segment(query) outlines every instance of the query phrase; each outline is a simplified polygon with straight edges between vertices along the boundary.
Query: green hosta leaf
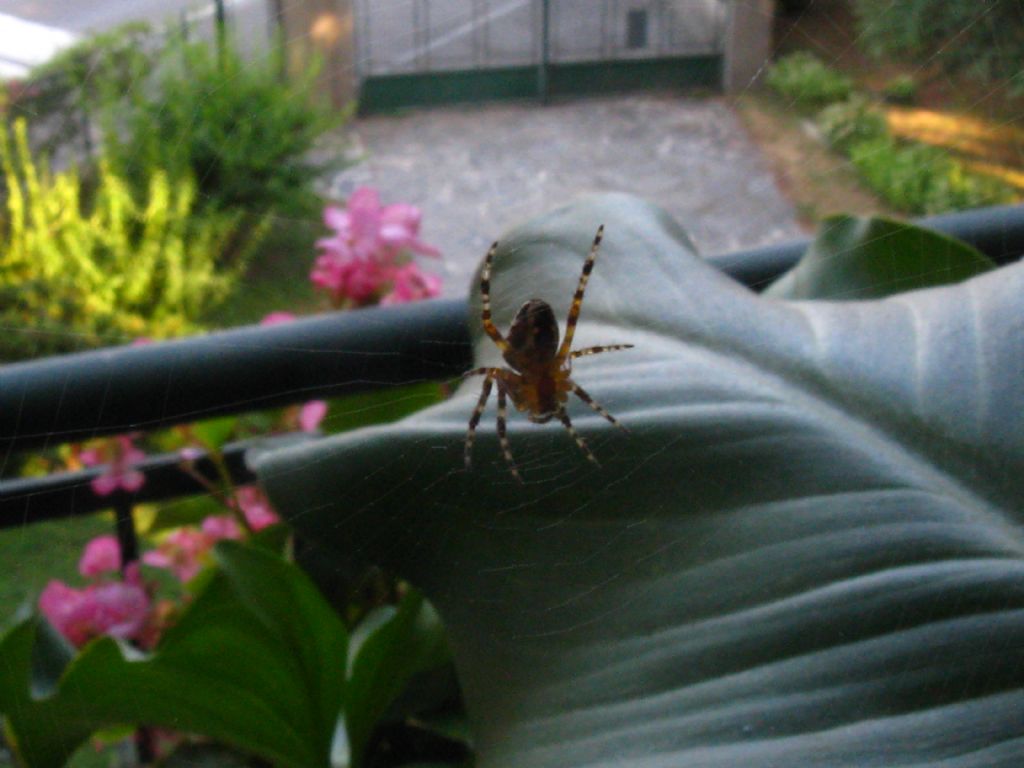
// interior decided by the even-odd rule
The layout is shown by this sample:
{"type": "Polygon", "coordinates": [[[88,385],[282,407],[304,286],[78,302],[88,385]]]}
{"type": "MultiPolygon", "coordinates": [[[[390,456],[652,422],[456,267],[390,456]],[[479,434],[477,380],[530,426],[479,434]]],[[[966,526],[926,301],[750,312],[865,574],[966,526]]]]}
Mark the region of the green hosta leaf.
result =
{"type": "Polygon", "coordinates": [[[971,246],[937,232],[894,220],[879,218],[863,218],[841,215],[826,220],[814,242],[799,263],[766,290],[764,295],[790,299],[825,299],[838,300],[879,298],[915,289],[954,283],[996,268],[992,261],[971,246]]]}
{"type": "Polygon", "coordinates": [[[61,765],[89,734],[114,724],[151,724],[209,736],[252,752],[282,766],[309,767],[326,765],[344,690],[344,666],[347,638],[341,623],[300,570],[263,549],[223,541],[215,550],[219,567],[179,623],[165,636],[155,654],[140,658],[106,637],[93,642],[68,663],[64,643],[40,620],[28,620],[16,626],[0,642],[0,707],[18,754],[32,768],[61,765]],[[59,677],[54,663],[39,663],[42,658],[58,658],[65,654],[59,677]]]}
{"type": "Polygon", "coordinates": [[[345,714],[353,765],[360,765],[373,728],[416,675],[440,667],[451,659],[444,629],[435,611],[416,590],[411,590],[397,607],[382,607],[370,614],[353,632],[348,691],[345,714]]]}
{"type": "MultiPolygon", "coordinates": [[[[684,234],[662,211],[626,196],[603,196],[563,208],[504,235],[491,280],[496,324],[505,329],[522,301],[538,295],[564,316],[596,225],[606,224],[606,239],[588,287],[575,346],[633,342],[635,349],[577,360],[572,376],[631,430],[624,436],[577,401],[568,410],[603,466],[589,464],[557,422],[538,426],[513,413],[508,437],[526,483],[516,483],[502,460],[490,409],[479,430],[472,471],[462,469],[463,438],[481,383],[467,381],[451,400],[400,422],[266,455],[257,468],[276,505],[302,534],[335,551],[340,562],[358,556],[396,569],[425,592],[447,623],[483,768],[819,766],[1018,766],[1024,757],[1024,266],[1017,264],[960,283],[871,301],[791,302],[757,296],[695,257],[684,234]]],[[[479,302],[471,308],[480,366],[501,360],[479,327],[479,302]]]]}

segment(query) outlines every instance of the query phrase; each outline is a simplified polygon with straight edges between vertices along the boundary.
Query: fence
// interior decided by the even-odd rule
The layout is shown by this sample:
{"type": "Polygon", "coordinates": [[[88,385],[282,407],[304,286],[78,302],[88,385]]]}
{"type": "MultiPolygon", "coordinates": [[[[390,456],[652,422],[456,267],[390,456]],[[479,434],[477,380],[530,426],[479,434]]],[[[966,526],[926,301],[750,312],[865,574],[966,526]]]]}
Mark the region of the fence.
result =
{"type": "MultiPolygon", "coordinates": [[[[249,327],[153,345],[115,348],[0,367],[0,466],[8,466],[15,454],[128,431],[146,431],[223,414],[259,410],[302,401],[425,380],[447,380],[457,376],[472,365],[466,301],[435,301],[320,316],[271,327],[249,327]]],[[[88,484],[102,469],[0,481],[0,529],[114,508],[118,536],[127,562],[138,552],[131,509],[135,503],[161,501],[206,491],[180,469],[178,455],[154,456],[141,466],[148,479],[142,491],[101,497],[93,495],[88,484]]],[[[1002,265],[1024,255],[1024,206],[1006,206],[924,219],[921,224],[967,241],[1002,265]]],[[[807,242],[792,243],[709,258],[714,265],[756,290],[792,266],[807,247],[807,242]]],[[[225,452],[232,480],[242,483],[254,480],[243,462],[247,444],[235,444],[225,452]]]]}
{"type": "Polygon", "coordinates": [[[360,109],[369,112],[423,104],[514,98],[546,98],[550,94],[575,94],[643,87],[720,86],[729,10],[726,0],[401,0],[387,4],[356,0],[354,38],[360,90],[360,109]]]}

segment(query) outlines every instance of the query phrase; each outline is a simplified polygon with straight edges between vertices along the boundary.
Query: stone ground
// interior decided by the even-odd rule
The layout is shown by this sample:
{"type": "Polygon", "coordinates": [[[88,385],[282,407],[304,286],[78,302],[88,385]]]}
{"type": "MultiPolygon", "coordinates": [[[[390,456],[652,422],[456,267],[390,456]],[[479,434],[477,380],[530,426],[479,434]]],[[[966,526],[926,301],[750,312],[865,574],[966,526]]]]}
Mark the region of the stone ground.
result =
{"type": "Polygon", "coordinates": [[[364,159],[340,173],[329,187],[331,196],[343,200],[360,184],[378,187],[385,203],[401,201],[415,204],[423,210],[422,238],[441,249],[445,258],[445,297],[463,297],[472,275],[490,243],[506,229],[582,195],[606,191],[630,192],[663,206],[688,230],[702,254],[709,255],[801,236],[792,205],[782,195],[766,164],[725,99],[656,95],[631,95],[560,103],[542,107],[535,104],[501,104],[428,110],[359,119],[353,123],[354,155],[364,159]]]}

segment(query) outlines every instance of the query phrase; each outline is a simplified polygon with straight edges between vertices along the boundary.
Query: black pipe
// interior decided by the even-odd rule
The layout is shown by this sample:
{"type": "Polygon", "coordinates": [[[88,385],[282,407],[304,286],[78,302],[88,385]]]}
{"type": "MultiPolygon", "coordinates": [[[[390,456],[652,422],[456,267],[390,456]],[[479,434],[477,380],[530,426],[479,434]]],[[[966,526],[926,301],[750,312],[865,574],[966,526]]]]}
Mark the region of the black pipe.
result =
{"type": "MultiPolygon", "coordinates": [[[[0,467],[12,452],[39,449],[103,435],[158,428],[233,413],[254,411],[313,399],[422,381],[454,378],[472,363],[465,300],[434,300],[403,305],[318,316],[272,327],[247,327],[146,346],[113,348],[10,365],[0,368],[0,467]]],[[[1024,206],[1005,206],[929,218],[921,223],[971,243],[1001,264],[1024,255],[1024,206]]],[[[766,285],[797,262],[810,240],[710,257],[709,261],[752,288],[766,285]]]]}
{"type": "MultiPolygon", "coordinates": [[[[117,530],[126,561],[137,558],[138,546],[130,513],[133,505],[209,493],[209,489],[182,468],[182,458],[177,454],[170,453],[151,456],[134,466],[145,474],[146,481],[140,489],[133,492],[118,491],[101,497],[91,489],[91,481],[105,470],[101,467],[78,471],[57,473],[45,476],[20,478],[0,482],[0,530],[48,520],[87,515],[111,509],[117,512],[117,530]]],[[[315,434],[293,433],[228,444],[222,451],[226,470],[235,484],[247,484],[257,480],[245,463],[245,452],[256,446],[280,446],[314,438],[315,434]]],[[[194,460],[194,472],[216,483],[218,474],[214,463],[203,454],[194,460]]]]}
{"type": "Polygon", "coordinates": [[[426,301],[394,307],[326,314],[274,326],[252,326],[144,346],[124,346],[8,365],[0,369],[0,466],[6,454],[135,430],[146,431],[226,414],[260,410],[308,400],[428,380],[457,377],[472,362],[464,301],[426,301]]]}

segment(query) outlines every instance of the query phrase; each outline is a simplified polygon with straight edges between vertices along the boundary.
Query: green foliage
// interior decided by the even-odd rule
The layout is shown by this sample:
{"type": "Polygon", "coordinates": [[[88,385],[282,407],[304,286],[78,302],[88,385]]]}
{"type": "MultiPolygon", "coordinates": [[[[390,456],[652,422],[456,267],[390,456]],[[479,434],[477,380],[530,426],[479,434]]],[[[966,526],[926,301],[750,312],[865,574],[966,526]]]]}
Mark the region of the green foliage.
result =
{"type": "Polygon", "coordinates": [[[345,118],[315,99],[316,68],[311,68],[295,81],[284,81],[280,52],[254,61],[244,60],[226,38],[220,53],[204,42],[173,41],[161,56],[159,80],[148,90],[136,88],[126,102],[112,104],[117,111],[108,115],[103,147],[117,167],[137,184],[143,183],[150,168],[162,168],[173,174],[191,173],[197,180],[200,206],[224,210],[244,210],[258,214],[271,210],[306,210],[315,200],[313,182],[336,163],[315,161],[310,156],[318,138],[345,118]]]}
{"type": "Polygon", "coordinates": [[[799,263],[765,290],[763,294],[774,298],[844,300],[880,298],[909,290],[959,282],[994,269],[996,265],[979,251],[963,242],[933,231],[886,218],[867,218],[839,215],[828,218],[822,223],[817,236],[799,263]]]}
{"type": "Polygon", "coordinates": [[[785,98],[802,107],[815,107],[845,99],[851,94],[853,86],[852,81],[846,76],[825,64],[811,53],[800,51],[782,58],[773,65],[767,75],[767,84],[785,98]]]}
{"type": "MultiPolygon", "coordinates": [[[[107,162],[100,161],[94,188],[86,201],[79,175],[73,170],[51,174],[45,164],[34,160],[29,150],[26,123],[21,119],[15,125],[13,142],[7,131],[0,132],[0,156],[6,187],[6,214],[0,240],[0,324],[18,331],[6,334],[0,345],[0,359],[12,359],[89,347],[112,339],[121,342],[142,336],[164,338],[195,330],[203,313],[227,295],[243,267],[246,247],[235,249],[238,255],[226,265],[221,256],[239,237],[240,215],[214,212],[197,215],[196,184],[189,176],[175,177],[157,169],[148,176],[144,193],[139,196],[107,162]]],[[[259,228],[242,240],[249,245],[259,238],[259,228]]]]}
{"type": "Polygon", "coordinates": [[[845,101],[832,104],[824,108],[817,116],[817,123],[831,147],[845,154],[856,144],[881,139],[889,135],[885,117],[876,110],[869,100],[855,93],[845,101]]]}
{"type": "Polygon", "coordinates": [[[1019,0],[902,0],[896,3],[889,0],[855,0],[853,6],[857,20],[859,39],[869,54],[879,57],[892,56],[923,64],[936,61],[948,71],[963,71],[989,80],[1000,79],[1014,79],[1018,88],[1023,87],[1021,64],[1024,59],[1024,9],[1019,0]]]}
{"type": "Polygon", "coordinates": [[[75,656],[44,622],[31,619],[15,626],[0,642],[0,653],[7,663],[0,668],[0,705],[22,763],[33,768],[59,767],[79,743],[100,728],[143,722],[203,734],[242,747],[279,765],[300,768],[326,765],[344,695],[347,636],[342,623],[300,571],[266,550],[225,541],[216,548],[219,566],[178,624],[164,636],[157,651],[144,660],[130,658],[112,638],[99,638],[75,656]]]}
{"type": "Polygon", "coordinates": [[[133,22],[110,31],[86,37],[31,72],[26,82],[19,90],[19,97],[9,105],[7,117],[12,121],[20,117],[27,119],[32,127],[33,148],[52,156],[68,145],[79,154],[89,154],[91,150],[89,122],[107,112],[111,112],[139,92],[156,65],[158,47],[154,45],[152,29],[145,23],[133,22]]]}
{"type": "Polygon", "coordinates": [[[901,145],[889,137],[856,144],[850,148],[850,159],[870,187],[897,208],[914,213],[936,213],[953,210],[959,210],[1007,202],[1012,199],[1012,192],[1007,186],[997,180],[971,173],[959,162],[940,149],[922,144],[901,145]]]}
{"type": "Polygon", "coordinates": [[[30,768],[61,766],[81,743],[99,729],[138,724],[163,726],[214,738],[284,767],[321,768],[337,757],[353,768],[374,764],[365,749],[375,724],[421,713],[434,700],[418,676],[450,666],[450,654],[443,629],[435,612],[414,589],[409,591],[398,607],[381,609],[354,631],[351,647],[345,627],[306,575],[268,547],[225,541],[216,546],[217,568],[207,573],[195,600],[152,653],[144,655],[102,637],[76,653],[43,620],[23,620],[0,639],[0,706],[17,756],[30,768]],[[347,729],[348,739],[338,739],[339,728],[347,729]],[[345,756],[344,744],[351,744],[351,758],[345,756]]]}
{"type": "MultiPolygon", "coordinates": [[[[352,763],[356,765],[364,764],[371,735],[374,729],[418,675],[441,668],[450,661],[450,653],[444,628],[436,612],[418,591],[411,590],[397,606],[384,606],[369,614],[352,633],[350,650],[348,692],[345,720],[352,763]]],[[[392,714],[403,715],[416,713],[404,711],[392,714]]]]}
{"type": "Polygon", "coordinates": [[[911,74],[902,74],[893,78],[886,83],[883,90],[884,95],[887,101],[898,104],[912,104],[916,98],[918,85],[916,80],[911,74]]]}
{"type": "Polygon", "coordinates": [[[96,150],[113,162],[115,171],[130,182],[135,193],[144,194],[152,174],[159,169],[173,178],[189,174],[198,180],[198,206],[247,211],[258,218],[270,209],[303,213],[315,206],[314,180],[337,166],[337,153],[314,160],[311,153],[320,136],[344,122],[348,112],[332,110],[317,94],[317,66],[285,79],[282,45],[262,57],[242,57],[227,34],[220,48],[204,41],[164,40],[145,24],[130,24],[107,33],[87,38],[32,73],[17,102],[8,111],[11,116],[31,116],[34,145],[53,153],[68,145],[78,157],[96,150]],[[88,125],[99,126],[99,147],[90,146],[88,125]]]}

